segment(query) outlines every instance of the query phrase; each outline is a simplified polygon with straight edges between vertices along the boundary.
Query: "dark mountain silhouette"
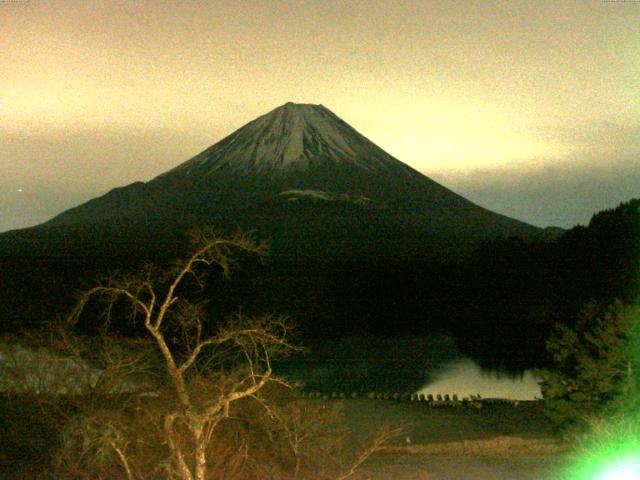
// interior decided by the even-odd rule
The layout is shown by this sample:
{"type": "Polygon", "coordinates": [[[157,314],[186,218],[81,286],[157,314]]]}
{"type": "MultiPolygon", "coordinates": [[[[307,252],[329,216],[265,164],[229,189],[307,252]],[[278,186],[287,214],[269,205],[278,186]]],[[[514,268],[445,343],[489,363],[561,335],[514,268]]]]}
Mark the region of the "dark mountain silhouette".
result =
{"type": "Polygon", "coordinates": [[[549,360],[545,352],[546,341],[555,324],[567,324],[573,328],[580,312],[589,302],[595,301],[604,306],[611,304],[617,299],[629,305],[638,304],[640,287],[640,199],[633,199],[617,206],[594,214],[587,226],[578,225],[565,232],[555,240],[546,242],[536,241],[527,242],[516,238],[492,240],[480,246],[465,265],[466,301],[475,306],[474,316],[456,326],[457,336],[466,349],[477,357],[499,351],[508,343],[516,354],[507,359],[513,365],[513,357],[519,356],[531,364],[533,359],[549,360]]]}
{"type": "Polygon", "coordinates": [[[480,241],[497,237],[519,236],[532,237],[545,235],[543,230],[487,210],[470,202],[389,155],[321,105],[288,103],[254,120],[193,158],[146,183],[138,182],[111,191],[105,195],[66,211],[40,226],[0,235],[0,248],[39,251],[49,254],[143,254],[175,250],[188,226],[207,225],[223,230],[250,230],[273,243],[273,255],[304,256],[342,256],[346,258],[371,255],[428,256],[452,260],[472,250],[480,241]]]}
{"type": "MultiPolygon", "coordinates": [[[[205,294],[213,322],[241,305],[246,312],[290,314],[298,323],[305,341],[319,348],[338,338],[355,338],[356,343],[369,346],[358,351],[364,362],[373,361],[383,377],[409,389],[422,386],[428,356],[417,362],[423,344],[418,337],[454,331],[474,339],[481,330],[503,340],[515,331],[528,343],[529,339],[517,326],[507,332],[491,318],[478,316],[486,297],[471,295],[470,273],[461,262],[485,241],[523,237],[528,242],[556,234],[492,212],[472,203],[387,154],[323,106],[286,104],[252,121],[197,156],[147,182],[136,182],[64,212],[40,226],[0,234],[0,314],[4,329],[35,325],[74,306],[74,291],[90,287],[109,270],[128,271],[147,259],[162,265],[183,253],[188,229],[193,226],[211,226],[223,233],[242,229],[271,242],[270,266],[262,266],[245,261],[230,282],[215,283],[205,294]],[[395,337],[418,338],[417,343],[393,342],[395,337]],[[393,346],[407,351],[400,357],[393,346]]],[[[523,342],[509,347],[508,352],[522,351],[523,342]]],[[[497,283],[489,271],[485,288],[497,283]]],[[[124,330],[132,327],[127,319],[124,330]]]]}

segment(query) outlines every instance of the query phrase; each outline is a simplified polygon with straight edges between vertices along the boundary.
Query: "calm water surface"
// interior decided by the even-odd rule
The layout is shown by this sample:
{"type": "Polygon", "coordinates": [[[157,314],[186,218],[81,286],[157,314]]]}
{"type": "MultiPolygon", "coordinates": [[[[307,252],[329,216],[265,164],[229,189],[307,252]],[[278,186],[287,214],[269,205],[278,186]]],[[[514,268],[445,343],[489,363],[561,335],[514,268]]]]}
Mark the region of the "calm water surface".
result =
{"type": "Polygon", "coordinates": [[[434,376],[433,380],[426,383],[418,392],[424,394],[457,394],[459,398],[468,397],[479,394],[484,398],[503,398],[521,400],[532,400],[542,397],[538,380],[531,371],[525,371],[520,375],[516,375],[485,370],[479,367],[472,359],[463,357],[443,365],[434,376]]]}

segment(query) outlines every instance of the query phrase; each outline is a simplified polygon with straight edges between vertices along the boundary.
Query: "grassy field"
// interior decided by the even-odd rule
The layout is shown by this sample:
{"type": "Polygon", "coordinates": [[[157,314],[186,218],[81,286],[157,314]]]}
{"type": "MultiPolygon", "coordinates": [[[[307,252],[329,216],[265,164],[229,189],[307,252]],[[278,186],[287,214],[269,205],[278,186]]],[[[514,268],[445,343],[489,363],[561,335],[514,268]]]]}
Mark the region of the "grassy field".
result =
{"type": "MultiPolygon", "coordinates": [[[[517,406],[505,405],[485,405],[481,408],[469,407],[432,407],[423,402],[359,399],[357,400],[329,400],[329,402],[340,402],[345,420],[351,430],[362,430],[363,434],[375,428],[375,424],[385,422],[393,426],[403,426],[407,431],[403,441],[409,436],[412,443],[420,444],[438,442],[485,439],[497,436],[517,436],[529,439],[553,438],[552,427],[545,417],[541,402],[519,402],[517,406]]],[[[321,400],[309,400],[320,402],[321,400]]]]}
{"type": "Polygon", "coordinates": [[[567,446],[556,438],[539,402],[520,402],[517,406],[491,405],[480,408],[433,408],[424,403],[371,400],[340,400],[345,423],[351,431],[363,436],[372,436],[379,425],[402,426],[405,432],[368,460],[365,466],[369,478],[376,480],[540,480],[554,479],[569,455],[567,446]]]}
{"type": "MultiPolygon", "coordinates": [[[[520,402],[517,406],[503,405],[488,405],[481,408],[430,407],[425,403],[404,401],[359,399],[355,400],[334,400],[304,399],[311,409],[323,405],[332,410],[336,406],[341,413],[344,429],[360,439],[374,436],[378,428],[385,424],[391,427],[401,427],[403,432],[367,461],[364,467],[369,478],[380,480],[439,479],[472,479],[545,480],[564,458],[566,447],[554,437],[551,426],[544,416],[541,403],[535,402],[520,402]]],[[[54,417],[46,419],[37,406],[4,397],[0,415],[0,470],[0,479],[46,478],[47,465],[56,443],[56,431],[59,420],[54,417]]]]}

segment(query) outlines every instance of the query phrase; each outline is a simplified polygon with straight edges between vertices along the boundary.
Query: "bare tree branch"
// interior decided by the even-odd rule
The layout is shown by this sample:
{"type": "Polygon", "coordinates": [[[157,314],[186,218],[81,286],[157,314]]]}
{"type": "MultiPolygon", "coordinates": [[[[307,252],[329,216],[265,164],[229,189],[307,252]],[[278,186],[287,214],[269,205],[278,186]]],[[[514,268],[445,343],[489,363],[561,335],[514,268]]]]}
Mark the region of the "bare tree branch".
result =
{"type": "MultiPolygon", "coordinates": [[[[272,358],[303,351],[292,340],[292,329],[288,317],[274,315],[248,316],[239,311],[217,326],[213,334],[207,326],[206,304],[189,301],[187,285],[205,286],[204,267],[219,269],[224,277],[229,277],[235,252],[242,252],[263,258],[266,247],[243,235],[226,238],[217,237],[210,229],[193,232],[193,253],[167,271],[157,271],[147,264],[136,274],[109,277],[101,284],[85,292],[67,319],[67,327],[73,327],[79,322],[87,305],[95,299],[106,303],[105,339],[111,316],[121,312],[123,304],[130,308],[160,360],[165,385],[157,390],[156,397],[138,397],[134,403],[141,412],[138,416],[153,424],[151,429],[161,445],[166,463],[155,462],[153,470],[164,469],[168,478],[183,480],[206,480],[214,477],[211,468],[227,469],[219,447],[210,443],[216,434],[227,435],[224,423],[242,421],[233,405],[243,408],[257,401],[264,407],[270,428],[277,424],[280,430],[266,430],[268,439],[287,442],[283,451],[290,448],[295,460],[294,478],[299,478],[302,460],[313,447],[314,433],[304,429],[310,425],[303,407],[294,400],[288,410],[278,410],[266,401],[265,387],[269,384],[289,385],[273,373],[272,358]]],[[[99,379],[96,388],[101,391],[109,387],[112,378],[126,378],[137,375],[144,363],[146,352],[122,351],[105,341],[103,351],[106,363],[104,379],[99,379]]],[[[131,415],[118,423],[123,430],[111,430],[110,447],[112,461],[115,453],[129,480],[133,480],[136,472],[130,461],[132,453],[140,444],[126,441],[127,420],[135,417],[131,415]]],[[[347,480],[395,431],[383,431],[358,456],[339,480],[347,480]]],[[[244,471],[250,443],[241,437],[225,450],[233,459],[235,472],[244,471]],[[236,447],[244,444],[243,456],[236,447]]],[[[255,475],[272,475],[262,464],[251,465],[255,475]]],[[[322,438],[333,440],[332,432],[324,432],[322,438]]],[[[74,346],[70,336],[69,345],[74,346]]]]}

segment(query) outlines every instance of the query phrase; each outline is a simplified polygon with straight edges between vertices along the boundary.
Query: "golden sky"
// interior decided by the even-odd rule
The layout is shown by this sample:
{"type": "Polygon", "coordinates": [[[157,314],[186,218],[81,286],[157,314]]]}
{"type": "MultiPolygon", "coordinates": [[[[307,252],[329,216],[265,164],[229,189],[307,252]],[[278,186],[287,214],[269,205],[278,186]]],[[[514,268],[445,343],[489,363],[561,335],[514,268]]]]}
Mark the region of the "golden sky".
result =
{"type": "Polygon", "coordinates": [[[585,223],[594,212],[640,195],[640,2],[595,0],[421,1],[324,1],[0,0],[0,231],[38,223],[81,202],[133,181],[148,180],[194,155],[252,119],[288,101],[323,104],[392,155],[479,204],[537,225],[585,223]]]}

